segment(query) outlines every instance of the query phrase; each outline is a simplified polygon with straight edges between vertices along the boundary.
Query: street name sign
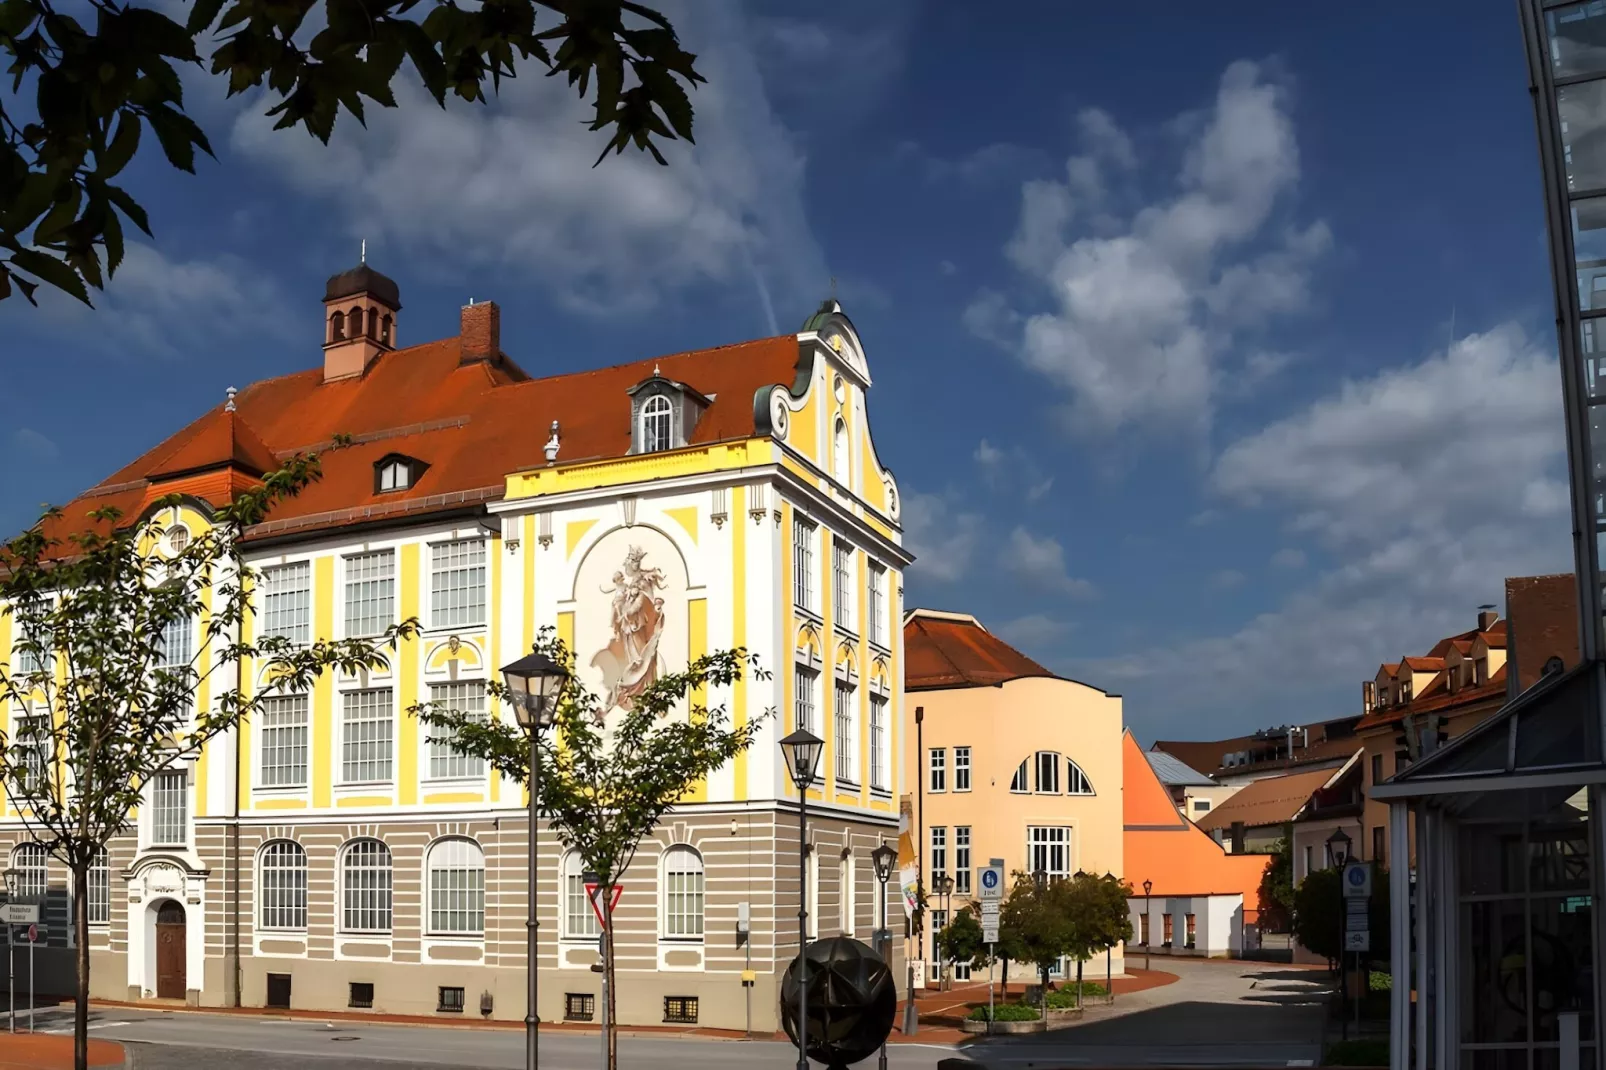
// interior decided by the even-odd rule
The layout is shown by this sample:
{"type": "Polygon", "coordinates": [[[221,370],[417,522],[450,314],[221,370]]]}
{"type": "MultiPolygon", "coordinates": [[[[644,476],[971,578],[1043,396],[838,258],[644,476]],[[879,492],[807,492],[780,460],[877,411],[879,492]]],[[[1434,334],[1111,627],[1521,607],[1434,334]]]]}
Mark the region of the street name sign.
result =
{"type": "Polygon", "coordinates": [[[36,924],[39,920],[40,909],[38,904],[7,904],[0,907],[0,923],[19,925],[25,925],[36,924]]]}

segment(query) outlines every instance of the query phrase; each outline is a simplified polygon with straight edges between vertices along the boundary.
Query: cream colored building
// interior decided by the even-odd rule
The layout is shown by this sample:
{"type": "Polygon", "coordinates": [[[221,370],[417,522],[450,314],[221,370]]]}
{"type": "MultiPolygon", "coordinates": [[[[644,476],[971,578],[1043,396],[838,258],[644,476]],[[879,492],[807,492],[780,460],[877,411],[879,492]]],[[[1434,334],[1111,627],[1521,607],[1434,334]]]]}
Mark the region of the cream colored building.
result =
{"type": "MultiPolygon", "coordinates": [[[[402,349],[397,285],[364,265],[328,282],[322,366],[249,386],[69,504],[67,516],[113,503],[135,518],[175,491],[189,496],[166,520],[174,530],[200,531],[210,502],[259,477],[290,452],[351,434],[353,446],[325,456],[325,477],[249,534],[249,562],[260,573],[253,624],[295,639],[369,635],[411,616],[424,628],[382,670],[278,698],[256,723],[223,737],[152,785],[135,831],[115,844],[91,885],[92,994],[104,998],[516,1019],[525,1016],[527,827],[523,789],[436,745],[405,710],[420,699],[484,708],[486,683],[550,626],[577,652],[577,668],[600,695],[711,650],[745,646],[769,672],[708,694],[740,724],[769,715],[753,749],[709,776],[644,844],[625,875],[617,914],[621,1023],[745,1027],[749,968],[753,1029],[777,1029],[778,977],[798,949],[797,799],[776,744],[801,721],[826,740],[821,785],[811,799],[809,899],[816,933],[870,937],[879,905],[870,852],[897,837],[904,754],[899,494],[868,433],[869,366],[852,323],[829,301],[795,334],[550,378],[534,378],[502,353],[496,304],[464,307],[461,335],[402,349]],[[613,594],[624,585],[645,595],[652,639],[646,653],[621,642],[613,594]]],[[[597,924],[583,892],[579,859],[546,830],[540,845],[541,1018],[589,1020],[595,1015],[597,924]]],[[[26,877],[23,894],[63,906],[66,871],[30,845],[9,807],[0,826],[0,850],[26,877]]],[[[9,652],[9,618],[0,617],[0,659],[9,652]]],[[[204,620],[174,642],[198,644],[204,620]]],[[[0,709],[8,731],[21,711],[0,709]]]]}
{"type": "MultiPolygon", "coordinates": [[[[974,901],[977,868],[1002,858],[1007,874],[1043,871],[1056,878],[1082,872],[1123,876],[1122,749],[1122,705],[1120,697],[1057,675],[1005,644],[970,615],[915,609],[904,620],[907,703],[914,711],[905,762],[913,778],[916,833],[922,848],[922,878],[932,915],[923,937],[928,978],[937,978],[935,935],[951,914],[974,901]],[[952,874],[956,887],[949,903],[934,898],[935,877],[952,874]]],[[[1122,972],[1122,951],[1113,952],[1113,969],[1122,972]]],[[[1102,962],[1088,968],[1094,975],[1103,972],[1102,962]]]]}

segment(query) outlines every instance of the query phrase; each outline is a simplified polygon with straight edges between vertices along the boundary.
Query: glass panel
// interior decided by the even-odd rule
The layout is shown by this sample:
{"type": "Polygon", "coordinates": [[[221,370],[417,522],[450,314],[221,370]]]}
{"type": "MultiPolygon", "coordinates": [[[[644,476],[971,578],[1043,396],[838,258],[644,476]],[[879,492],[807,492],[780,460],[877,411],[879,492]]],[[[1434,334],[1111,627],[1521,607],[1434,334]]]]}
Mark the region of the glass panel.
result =
{"type": "Polygon", "coordinates": [[[1564,78],[1606,70],[1606,2],[1592,1],[1553,10],[1545,16],[1549,35],[1553,77],[1564,78]]]}
{"type": "Polygon", "coordinates": [[[1534,1026],[1536,1040],[1555,1041],[1559,1039],[1556,1014],[1567,1011],[1579,1012],[1580,1039],[1592,1039],[1594,1030],[1593,981],[1591,962],[1591,925],[1592,905],[1588,896],[1533,899],[1530,910],[1532,931],[1534,1026]]]}
{"type": "Polygon", "coordinates": [[[1463,1041],[1475,1043],[1509,1043],[1526,1041],[1526,972],[1524,968],[1526,948],[1524,909],[1521,899],[1461,904],[1463,942],[1460,949],[1463,957],[1462,1000],[1463,1041]]]}
{"type": "Polygon", "coordinates": [[[1464,1070],[1527,1070],[1527,1049],[1481,1049],[1462,1052],[1461,1064],[1464,1070]]]}
{"type": "Polygon", "coordinates": [[[1556,92],[1569,190],[1575,192],[1606,186],[1606,80],[1560,87],[1556,92]]]}
{"type": "Polygon", "coordinates": [[[1606,197],[1593,197],[1572,201],[1571,207],[1576,276],[1581,311],[1606,309],[1606,197]]]}
{"type": "Polygon", "coordinates": [[[1460,833],[1461,841],[1459,867],[1463,885],[1462,895],[1484,895],[1522,892],[1524,875],[1522,852],[1522,832],[1520,824],[1509,823],[1494,825],[1479,824],[1463,826],[1460,833]]]}

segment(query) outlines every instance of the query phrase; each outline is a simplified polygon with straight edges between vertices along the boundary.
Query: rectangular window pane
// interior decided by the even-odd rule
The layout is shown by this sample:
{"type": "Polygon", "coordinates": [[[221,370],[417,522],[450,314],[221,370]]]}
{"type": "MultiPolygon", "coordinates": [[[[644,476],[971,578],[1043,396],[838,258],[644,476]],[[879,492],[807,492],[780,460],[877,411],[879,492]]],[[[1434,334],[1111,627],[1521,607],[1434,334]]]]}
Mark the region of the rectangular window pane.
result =
{"type": "Polygon", "coordinates": [[[814,557],[813,544],[816,532],[815,524],[801,518],[795,518],[793,527],[794,602],[799,609],[815,610],[814,585],[814,557]]]}
{"type": "Polygon", "coordinates": [[[98,849],[92,859],[88,877],[88,920],[90,924],[105,924],[110,922],[110,888],[108,855],[104,847],[98,849]]]}
{"type": "Polygon", "coordinates": [[[946,790],[946,750],[942,748],[931,748],[929,752],[929,792],[942,792],[946,790]]]}
{"type": "Polygon", "coordinates": [[[395,561],[393,550],[384,550],[346,558],[345,624],[347,637],[365,637],[379,635],[394,623],[395,614],[394,603],[395,561]]]}
{"type": "Polygon", "coordinates": [[[887,700],[873,694],[870,698],[870,732],[871,760],[870,775],[872,788],[883,790],[888,787],[887,764],[887,700]]]}
{"type": "Polygon", "coordinates": [[[263,570],[263,597],[262,630],[264,635],[282,637],[301,649],[309,646],[311,641],[311,562],[298,562],[263,570]]]}
{"type": "MultiPolygon", "coordinates": [[[[444,729],[429,727],[430,747],[429,774],[431,778],[455,778],[478,777],[484,775],[484,763],[479,758],[462,754],[454,750],[446,738],[444,729]]],[[[430,701],[443,707],[469,716],[478,721],[486,721],[486,684],[482,681],[465,681],[446,684],[432,684],[430,688],[430,701]]]]}
{"type": "Polygon", "coordinates": [[[852,688],[838,684],[834,690],[834,705],[836,764],[837,780],[857,783],[856,751],[857,733],[854,698],[855,694],[852,688]]]}
{"type": "Polygon", "coordinates": [[[971,748],[967,746],[954,748],[954,791],[968,791],[971,787],[971,748]]]}
{"type": "Polygon", "coordinates": [[[261,925],[266,929],[304,930],[306,925],[307,872],[305,852],[294,843],[281,840],[270,844],[263,850],[259,866],[261,877],[261,925]]]}
{"type": "Polygon", "coordinates": [[[186,844],[187,816],[187,773],[180,771],[166,771],[156,775],[153,793],[153,843],[157,845],[176,846],[186,844]]]}
{"type": "Polygon", "coordinates": [[[935,826],[930,829],[930,844],[931,870],[934,877],[942,875],[948,872],[947,847],[947,828],[942,826],[935,826]]]}
{"type": "Polygon", "coordinates": [[[816,690],[819,674],[812,670],[800,667],[795,670],[795,713],[797,728],[819,736],[819,727],[816,714],[816,690]]]}
{"type": "Polygon", "coordinates": [[[482,538],[434,545],[431,549],[432,560],[431,587],[432,625],[438,628],[476,626],[484,624],[486,599],[486,542],[482,538]]]}
{"type": "Polygon", "coordinates": [[[432,868],[430,874],[430,931],[437,934],[476,935],[484,932],[484,868],[463,866],[448,868],[432,868]]]}
{"type": "Polygon", "coordinates": [[[307,781],[308,737],[308,699],[306,695],[273,696],[264,700],[261,716],[261,784],[265,787],[304,787],[307,781]]]}
{"type": "Polygon", "coordinates": [[[1550,39],[1550,52],[1553,76],[1558,79],[1595,73],[1606,69],[1606,8],[1598,3],[1582,3],[1553,10],[1546,14],[1546,24],[1550,39]]]}
{"type": "Polygon", "coordinates": [[[853,549],[843,546],[841,541],[833,536],[830,542],[830,571],[836,583],[832,592],[832,613],[838,628],[853,628],[853,549]]]}
{"type": "Polygon", "coordinates": [[[868,623],[869,637],[872,642],[882,645],[886,645],[885,610],[886,578],[886,568],[872,564],[869,569],[868,584],[868,623]]]}
{"type": "Polygon", "coordinates": [[[1069,827],[1028,827],[1028,860],[1031,872],[1043,871],[1052,879],[1069,877],[1069,827]]]}
{"type": "Polygon", "coordinates": [[[391,690],[384,688],[347,692],[343,694],[342,780],[347,783],[387,781],[391,779],[392,769],[393,720],[391,690]]]}
{"type": "Polygon", "coordinates": [[[586,894],[582,872],[576,870],[565,874],[564,901],[565,914],[564,936],[568,938],[579,938],[594,937],[600,933],[600,927],[586,894]]]}
{"type": "Polygon", "coordinates": [[[17,718],[16,737],[13,748],[21,789],[26,792],[38,792],[45,786],[53,747],[53,742],[49,718],[43,714],[26,714],[17,718]]]}
{"type": "Polygon", "coordinates": [[[391,930],[393,898],[392,865],[388,847],[376,840],[363,840],[353,844],[345,851],[342,867],[343,895],[343,927],[347,932],[387,932],[391,930]]]}
{"type": "Polygon", "coordinates": [[[954,831],[955,893],[968,895],[971,890],[971,826],[955,826],[954,831]]]}

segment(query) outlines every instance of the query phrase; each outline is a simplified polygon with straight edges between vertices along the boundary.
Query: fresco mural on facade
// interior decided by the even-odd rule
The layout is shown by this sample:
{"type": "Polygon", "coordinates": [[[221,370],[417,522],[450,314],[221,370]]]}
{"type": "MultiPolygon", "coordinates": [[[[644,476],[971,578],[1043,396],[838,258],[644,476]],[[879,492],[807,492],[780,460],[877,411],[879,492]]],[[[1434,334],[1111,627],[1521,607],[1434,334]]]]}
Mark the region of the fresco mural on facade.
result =
{"type": "Polygon", "coordinates": [[[607,646],[591,657],[591,665],[601,671],[605,692],[602,715],[616,707],[629,713],[633,708],[635,699],[655,682],[659,674],[659,646],[666,623],[664,598],[659,594],[667,585],[663,570],[645,563],[646,551],[633,544],[627,552],[622,568],[613,573],[611,585],[600,589],[612,597],[610,616],[610,638],[607,646]]]}

